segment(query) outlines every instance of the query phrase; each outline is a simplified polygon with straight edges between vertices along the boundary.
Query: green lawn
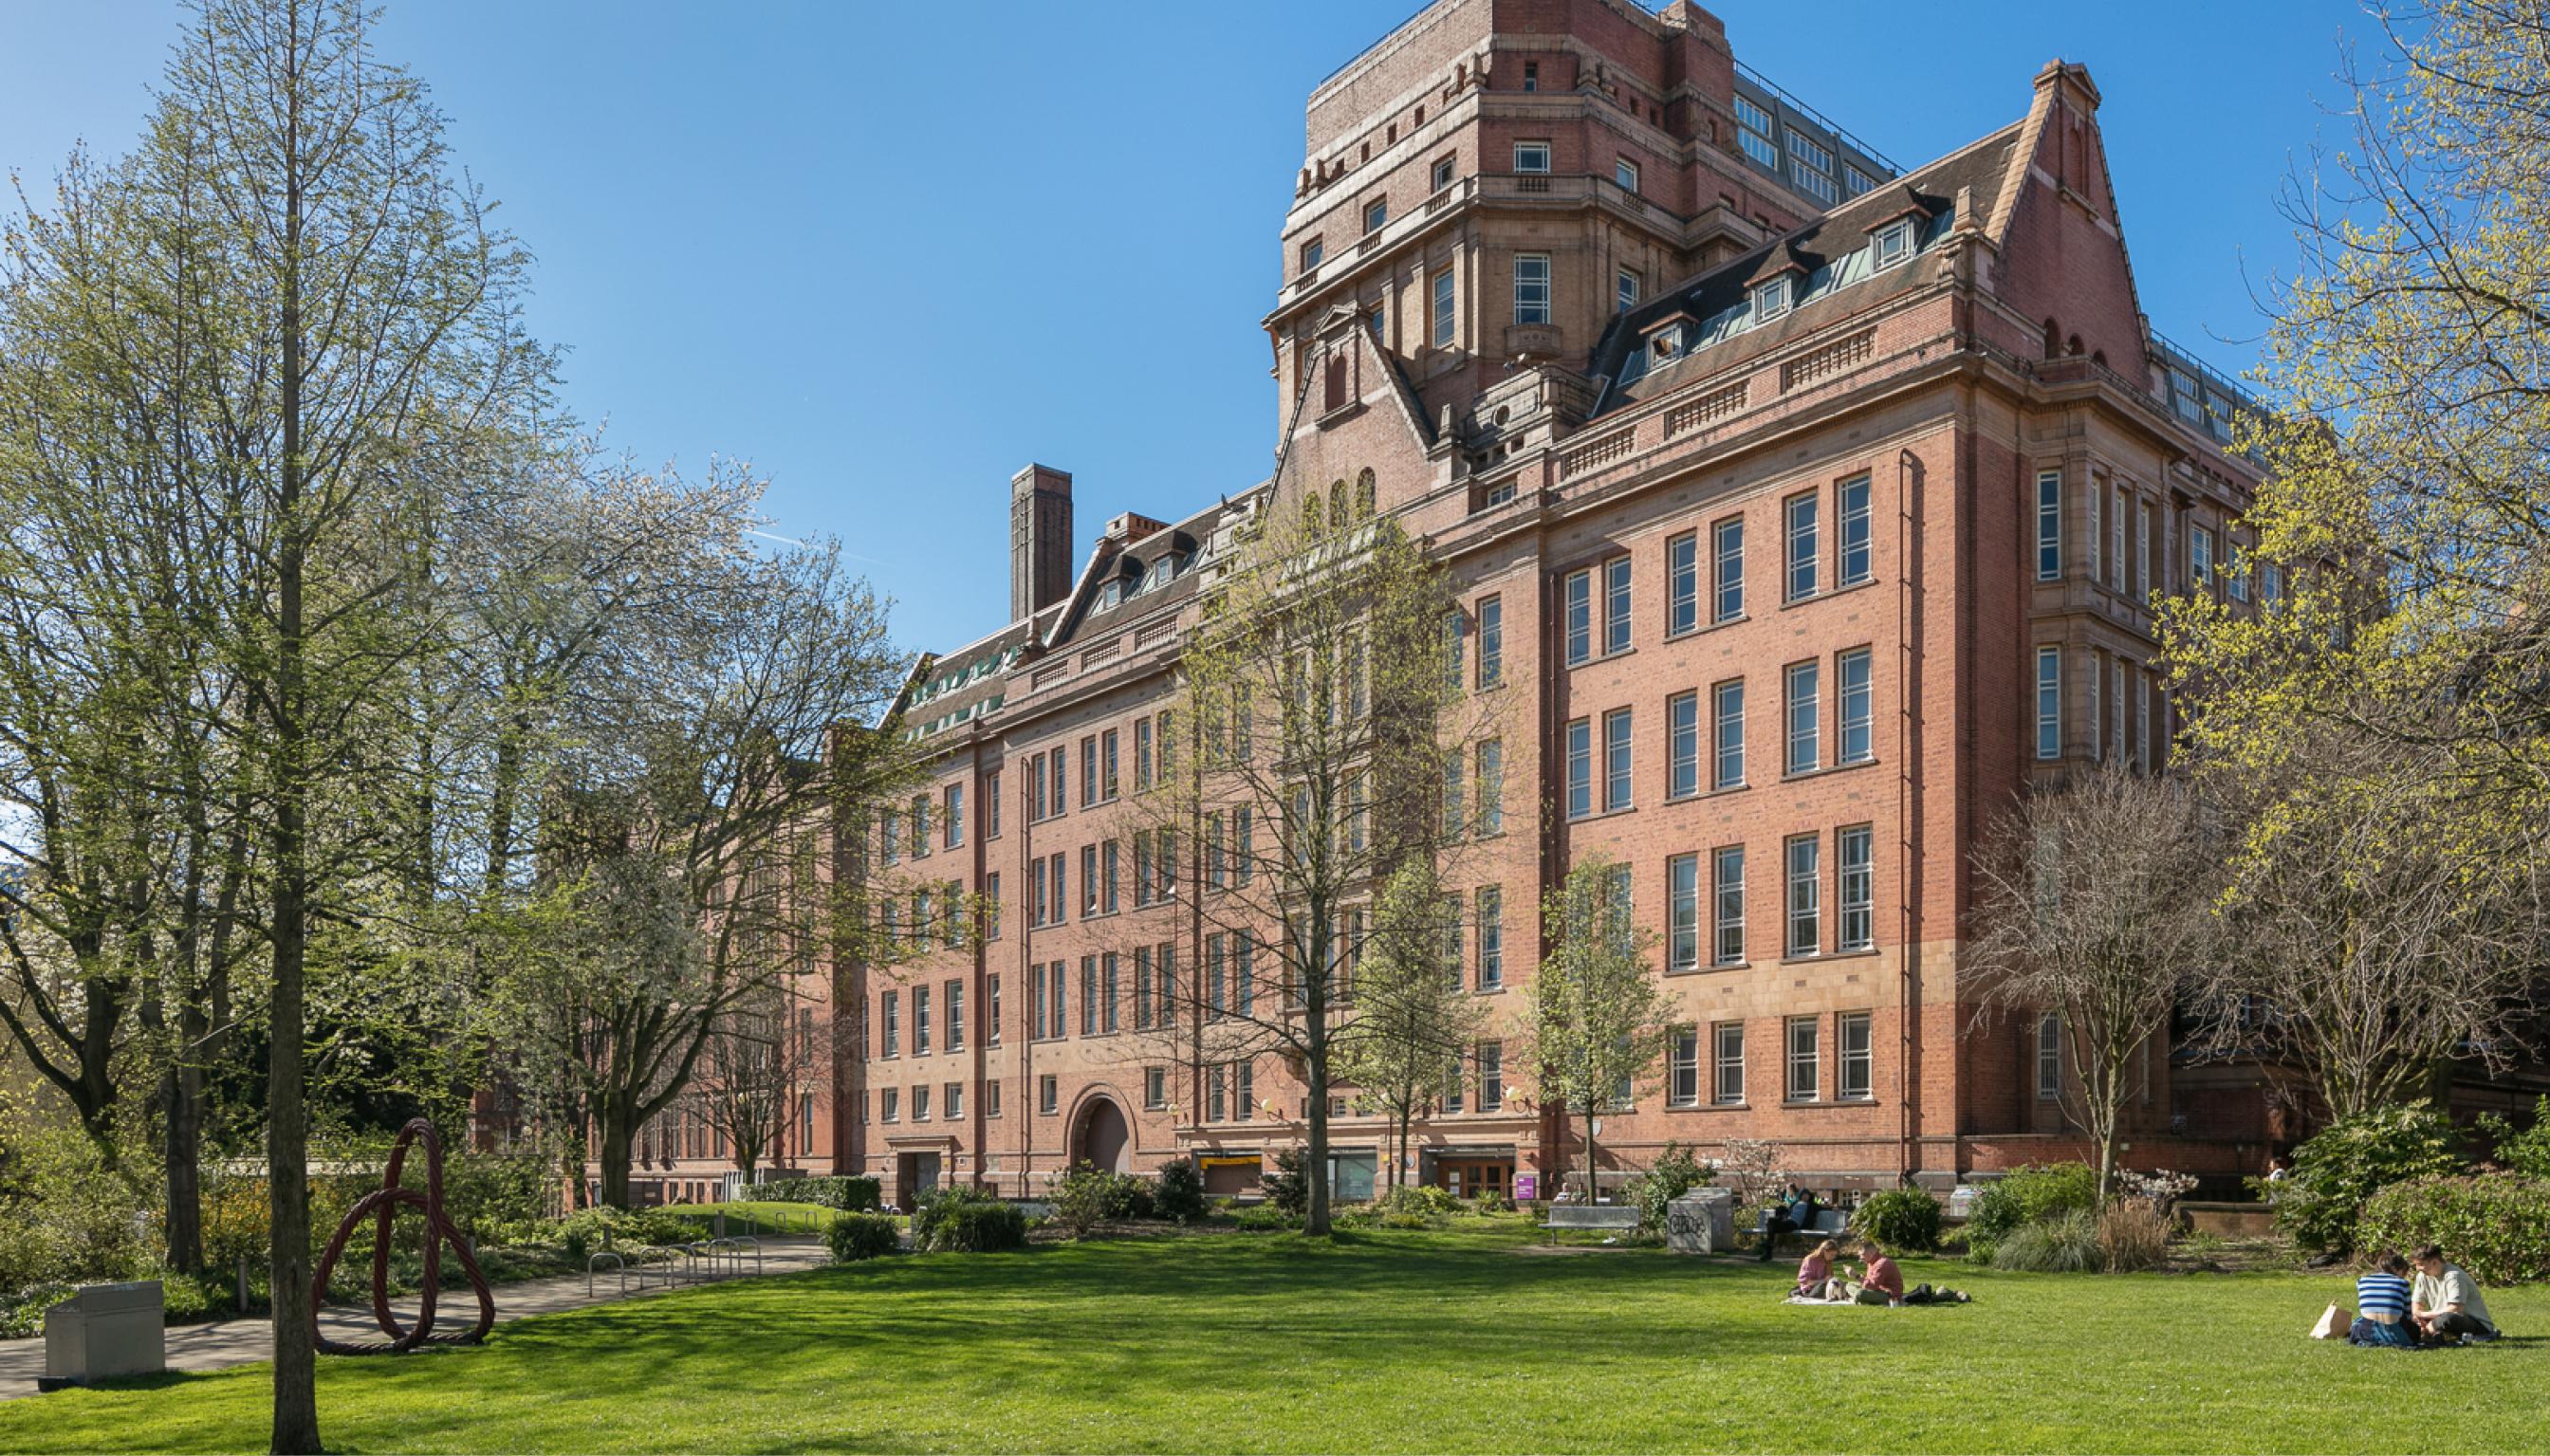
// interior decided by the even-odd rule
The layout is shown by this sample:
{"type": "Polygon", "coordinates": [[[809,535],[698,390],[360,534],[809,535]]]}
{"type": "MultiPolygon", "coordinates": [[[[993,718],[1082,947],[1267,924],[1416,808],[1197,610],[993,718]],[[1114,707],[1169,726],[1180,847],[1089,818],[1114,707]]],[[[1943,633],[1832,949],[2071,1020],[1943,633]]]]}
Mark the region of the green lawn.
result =
{"type": "Polygon", "coordinates": [[[784,1232],[798,1235],[822,1230],[838,1216],[837,1212],[826,1206],[808,1203],[768,1201],[738,1201],[713,1204],[681,1204],[664,1206],[660,1212],[698,1221],[706,1237],[711,1216],[722,1213],[727,1216],[726,1232],[730,1235],[784,1232]]]}
{"type": "MultiPolygon", "coordinates": [[[[1519,1221],[1464,1219],[1454,1232],[1356,1232],[1331,1244],[1248,1234],[1051,1246],[1007,1255],[906,1257],[638,1301],[502,1326],[486,1349],[322,1362],[323,1429],[341,1450],[1631,1451],[1656,1450],[2508,1451],[2550,1448],[2550,1290],[2493,1292],[2494,1310],[2517,1335],[2491,1347],[2420,1353],[2365,1351],[2304,1337],[2341,1281],[2289,1275],[2085,1277],[1998,1275],[1914,1259],[1908,1274],[1971,1287],[1977,1303],[1953,1309],[1801,1309],[1775,1303],[1789,1272],[1637,1250],[1531,1254],[1519,1221]]],[[[69,1392],[0,1405],[0,1447],[11,1449],[263,1449],[266,1373],[254,1367],[117,1390],[69,1392]]]]}

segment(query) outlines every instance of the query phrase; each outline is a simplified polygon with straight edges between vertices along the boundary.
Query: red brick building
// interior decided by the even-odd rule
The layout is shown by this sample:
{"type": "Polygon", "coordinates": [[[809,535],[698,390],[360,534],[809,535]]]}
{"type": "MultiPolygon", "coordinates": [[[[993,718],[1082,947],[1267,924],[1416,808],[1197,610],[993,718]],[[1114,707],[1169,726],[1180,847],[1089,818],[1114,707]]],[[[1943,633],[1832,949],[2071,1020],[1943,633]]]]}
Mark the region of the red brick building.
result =
{"type": "MultiPolygon", "coordinates": [[[[999,903],[985,939],[890,970],[835,966],[837,1072],[821,1116],[830,1146],[798,1167],[881,1173],[893,1198],[946,1180],[1026,1194],[1077,1159],[1136,1169],[1195,1154],[1217,1188],[1253,1187],[1262,1159],[1305,1138],[1303,1094],[1276,1061],[1201,1072],[1133,1033],[1135,988],[1200,963],[1193,886],[1140,863],[1123,798],[1147,774],[1197,583],[1250,513],[1362,490],[1426,539],[1462,582],[1470,682],[1512,696],[1504,836],[1478,858],[1464,972],[1477,995],[1508,1004],[1541,957],[1538,898],[1580,854],[1623,859],[1687,1028],[1633,1108],[1604,1119],[1605,1182],[1644,1165],[1664,1143],[1773,1137],[1822,1187],[1930,1183],[2079,1149],[2060,1113],[2060,1047],[2029,1024],[1977,1025],[1959,990],[1959,934],[1978,830],[2031,780],[2110,756],[2157,767],[2173,710],[2153,673],[2152,597],[2192,589],[2265,601],[2279,583],[2244,566],[2240,514],[2255,475],[2226,445],[2236,392],[2151,333],[2138,298],[2087,70],[2059,62],[2011,87],[2011,124],[1942,158],[1901,169],[1737,63],[1719,20],[1685,2],[1653,15],[1624,0],[1438,0],[1317,87],[1271,313],[1280,466],[1168,520],[1127,512],[1076,537],[1073,478],[1039,464],[1013,480],[1010,620],[980,640],[923,658],[904,708],[937,782],[873,852],[906,876],[999,903]]],[[[1471,1057],[1462,1098],[1422,1122],[1419,1175],[1473,1191],[1533,1177],[1544,1194],[1582,1149],[1493,1034],[1471,1057]]],[[[2129,1162],[2218,1173],[2258,1166],[2272,1132],[2252,1075],[2173,1067],[2158,1046],[2126,1131],[2129,1162]]],[[[1341,1098],[1331,1131],[1342,1192],[1369,1186],[1384,1130],[1341,1098]]]]}

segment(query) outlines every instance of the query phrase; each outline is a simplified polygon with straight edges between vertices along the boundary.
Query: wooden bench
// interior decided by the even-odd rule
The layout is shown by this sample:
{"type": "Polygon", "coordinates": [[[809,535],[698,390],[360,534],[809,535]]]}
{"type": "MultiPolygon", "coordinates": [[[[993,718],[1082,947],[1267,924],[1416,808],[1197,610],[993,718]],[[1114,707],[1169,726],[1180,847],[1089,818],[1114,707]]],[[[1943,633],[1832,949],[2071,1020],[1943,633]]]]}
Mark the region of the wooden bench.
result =
{"type": "Polygon", "coordinates": [[[1641,1216],[1637,1208],[1629,1205],[1603,1205],[1557,1204],[1550,1208],[1544,1224],[1554,1245],[1556,1232],[1563,1228],[1632,1232],[1639,1226],[1641,1216]]]}

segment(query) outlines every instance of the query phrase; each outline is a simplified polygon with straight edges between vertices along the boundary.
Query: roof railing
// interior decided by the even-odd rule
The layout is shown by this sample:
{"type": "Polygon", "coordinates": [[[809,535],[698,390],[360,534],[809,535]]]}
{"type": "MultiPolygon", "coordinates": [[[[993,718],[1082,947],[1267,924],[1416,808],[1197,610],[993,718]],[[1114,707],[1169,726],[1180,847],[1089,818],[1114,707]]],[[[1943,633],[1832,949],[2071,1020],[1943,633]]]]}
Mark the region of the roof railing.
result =
{"type": "Polygon", "coordinates": [[[2250,386],[2203,360],[2200,356],[2154,328],[2150,330],[2151,337],[2173,362],[2182,365],[2241,403],[2253,409],[2264,410],[2250,386]]]}

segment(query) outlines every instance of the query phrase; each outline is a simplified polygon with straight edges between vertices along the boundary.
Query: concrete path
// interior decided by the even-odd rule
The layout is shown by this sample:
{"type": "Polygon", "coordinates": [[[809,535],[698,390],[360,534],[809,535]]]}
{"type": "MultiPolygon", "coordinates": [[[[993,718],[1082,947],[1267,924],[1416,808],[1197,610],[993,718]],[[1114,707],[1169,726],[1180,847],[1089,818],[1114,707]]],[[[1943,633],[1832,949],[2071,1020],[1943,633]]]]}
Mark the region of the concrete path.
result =
{"type": "MultiPolygon", "coordinates": [[[[269,1359],[273,1350],[270,1320],[261,1315],[167,1327],[167,1359],[170,1370],[207,1371],[269,1359]]],[[[659,1283],[623,1295],[617,1276],[607,1271],[594,1277],[590,1297],[584,1275],[566,1276],[493,1286],[498,1324],[517,1318],[659,1293],[665,1288],[659,1283]]],[[[45,1340],[40,1336],[0,1341],[0,1401],[37,1395],[36,1379],[45,1371],[45,1340]]],[[[822,1238],[801,1236],[763,1236],[761,1268],[766,1275],[796,1272],[828,1264],[830,1258],[822,1238]]],[[[321,1311],[322,1327],[330,1336],[351,1342],[384,1339],[367,1307],[331,1305],[321,1311]]],[[[446,1283],[438,1312],[437,1329],[467,1328],[478,1310],[464,1276],[456,1292],[446,1283]]],[[[413,1316],[413,1295],[394,1300],[392,1310],[404,1320],[413,1316]]]]}

